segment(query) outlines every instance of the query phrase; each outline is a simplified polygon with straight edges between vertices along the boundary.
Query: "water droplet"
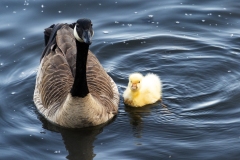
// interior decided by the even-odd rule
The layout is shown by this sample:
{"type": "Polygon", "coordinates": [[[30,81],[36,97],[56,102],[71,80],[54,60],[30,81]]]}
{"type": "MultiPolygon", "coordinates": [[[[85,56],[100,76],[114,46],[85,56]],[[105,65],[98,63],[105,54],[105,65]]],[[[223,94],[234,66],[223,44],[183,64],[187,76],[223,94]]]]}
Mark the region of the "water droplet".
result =
{"type": "Polygon", "coordinates": [[[104,34],[108,34],[110,32],[107,31],[103,31],[104,34]]]}
{"type": "Polygon", "coordinates": [[[44,5],[42,3],[41,8],[44,8],[44,5]]]}
{"type": "Polygon", "coordinates": [[[178,24],[181,22],[177,21],[174,23],[178,24]]]}
{"type": "Polygon", "coordinates": [[[151,18],[154,16],[152,15],[147,15],[151,18]]]}

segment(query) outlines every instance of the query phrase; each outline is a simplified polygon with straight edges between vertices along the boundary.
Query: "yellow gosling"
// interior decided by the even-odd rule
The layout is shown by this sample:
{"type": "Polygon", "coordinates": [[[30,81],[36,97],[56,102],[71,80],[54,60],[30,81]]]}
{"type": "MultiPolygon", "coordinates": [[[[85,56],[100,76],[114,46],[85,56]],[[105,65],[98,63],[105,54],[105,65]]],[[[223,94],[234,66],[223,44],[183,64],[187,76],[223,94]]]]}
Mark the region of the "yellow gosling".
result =
{"type": "Polygon", "coordinates": [[[126,104],[133,107],[141,107],[145,105],[154,103],[160,100],[161,100],[162,94],[162,86],[160,78],[156,75],[151,73],[148,74],[144,77],[142,74],[138,73],[134,73],[129,76],[129,82],[127,87],[123,94],[124,102],[126,104]]]}

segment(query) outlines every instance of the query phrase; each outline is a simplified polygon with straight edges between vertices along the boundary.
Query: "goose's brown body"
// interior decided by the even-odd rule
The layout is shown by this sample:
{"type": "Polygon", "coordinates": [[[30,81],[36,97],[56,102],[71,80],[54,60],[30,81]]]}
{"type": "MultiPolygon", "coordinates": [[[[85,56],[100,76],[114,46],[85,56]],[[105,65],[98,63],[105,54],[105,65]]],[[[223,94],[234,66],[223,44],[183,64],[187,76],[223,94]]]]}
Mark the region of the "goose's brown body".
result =
{"type": "Polygon", "coordinates": [[[93,55],[91,51],[88,52],[86,72],[87,82],[89,93],[84,97],[73,97],[70,92],[74,81],[76,66],[76,53],[77,55],[76,40],[73,34],[73,29],[69,27],[69,25],[65,24],[57,31],[56,38],[56,43],[50,46],[49,53],[45,54],[41,61],[36,80],[34,95],[34,101],[38,110],[45,118],[53,123],[66,127],[74,128],[78,128],[98,125],[106,122],[112,118],[118,111],[119,95],[117,87],[112,79],[105,71],[99,62],[97,58],[93,55]]]}

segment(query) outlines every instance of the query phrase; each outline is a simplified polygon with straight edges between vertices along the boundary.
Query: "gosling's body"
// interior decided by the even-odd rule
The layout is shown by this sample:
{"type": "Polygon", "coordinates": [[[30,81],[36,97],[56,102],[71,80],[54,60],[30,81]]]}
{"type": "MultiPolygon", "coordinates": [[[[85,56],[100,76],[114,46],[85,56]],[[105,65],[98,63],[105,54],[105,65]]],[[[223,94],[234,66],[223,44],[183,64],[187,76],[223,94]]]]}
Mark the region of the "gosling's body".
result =
{"type": "MultiPolygon", "coordinates": [[[[76,56],[83,56],[78,52],[80,51],[84,53],[79,46],[85,46],[82,40],[81,44],[76,38],[73,28],[75,24],[72,26],[68,24],[61,24],[61,27],[56,31],[55,41],[53,40],[51,45],[47,45],[42,57],[40,65],[38,70],[34,94],[34,102],[39,112],[49,121],[64,127],[73,128],[79,128],[98,125],[106,122],[115,116],[118,110],[119,96],[118,90],[116,85],[110,76],[107,74],[98,60],[86,46],[86,55],[85,66],[83,61],[83,70],[75,63],[79,63],[76,56]],[[77,72],[86,72],[80,76],[86,82],[82,84],[76,83],[82,80],[76,80],[77,72]]],[[[51,40],[52,32],[49,39],[51,40]]]]}
{"type": "Polygon", "coordinates": [[[160,100],[161,100],[162,94],[162,86],[160,78],[157,75],[153,74],[148,74],[144,77],[142,74],[138,73],[134,73],[129,76],[129,82],[127,87],[123,94],[124,102],[126,104],[133,107],[141,107],[145,105],[154,103],[160,100]]]}

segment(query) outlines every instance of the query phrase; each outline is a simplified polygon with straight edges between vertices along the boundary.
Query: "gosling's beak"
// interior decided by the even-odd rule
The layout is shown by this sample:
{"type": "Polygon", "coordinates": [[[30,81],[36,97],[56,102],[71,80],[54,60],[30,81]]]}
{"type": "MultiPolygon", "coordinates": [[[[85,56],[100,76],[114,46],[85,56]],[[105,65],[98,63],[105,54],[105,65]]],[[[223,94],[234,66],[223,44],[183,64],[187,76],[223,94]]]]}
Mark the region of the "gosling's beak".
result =
{"type": "Polygon", "coordinates": [[[137,84],[136,83],[132,83],[131,89],[134,90],[138,89],[137,88],[137,84]]]}
{"type": "Polygon", "coordinates": [[[82,39],[85,43],[90,45],[92,42],[91,38],[92,38],[91,34],[89,30],[85,30],[84,32],[83,30],[82,39]]]}

